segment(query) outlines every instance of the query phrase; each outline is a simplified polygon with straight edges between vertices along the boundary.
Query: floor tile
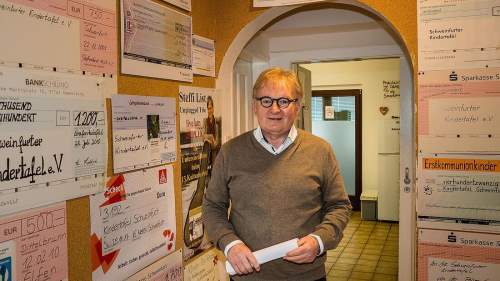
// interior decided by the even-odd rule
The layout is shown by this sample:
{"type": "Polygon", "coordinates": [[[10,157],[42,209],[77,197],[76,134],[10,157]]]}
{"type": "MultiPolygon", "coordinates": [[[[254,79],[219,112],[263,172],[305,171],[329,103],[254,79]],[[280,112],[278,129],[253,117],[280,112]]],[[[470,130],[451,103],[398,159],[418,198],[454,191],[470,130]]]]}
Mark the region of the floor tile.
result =
{"type": "Polygon", "coordinates": [[[383,250],[369,249],[364,249],[362,253],[362,254],[375,255],[381,255],[382,251],[383,250]]]}
{"type": "Polygon", "coordinates": [[[376,266],[381,267],[386,267],[395,268],[397,269],[398,268],[398,264],[399,263],[395,262],[379,261],[378,265],[376,266]]]}
{"type": "Polygon", "coordinates": [[[349,270],[349,271],[353,269],[355,265],[355,264],[340,263],[336,263],[333,267],[333,269],[340,270],[349,270]]]}
{"type": "Polygon", "coordinates": [[[325,262],[325,272],[327,272],[327,273],[333,268],[334,264],[334,263],[325,262]]]}
{"type": "Polygon", "coordinates": [[[384,251],[380,254],[383,255],[397,257],[399,256],[399,252],[397,251],[384,251]]]}
{"type": "Polygon", "coordinates": [[[378,260],[365,260],[359,259],[357,262],[358,265],[367,265],[372,266],[377,265],[378,260]]]}
{"type": "Polygon", "coordinates": [[[328,274],[326,278],[327,280],[328,281],[348,281],[350,280],[346,277],[338,277],[328,276],[328,274]]]}
{"type": "Polygon", "coordinates": [[[338,257],[327,256],[327,258],[326,262],[331,263],[332,263],[332,264],[337,262],[338,258],[338,257]]]}
{"type": "Polygon", "coordinates": [[[381,273],[386,274],[393,275],[398,273],[398,268],[387,267],[383,267],[377,266],[375,270],[376,273],[381,273]]]}
{"type": "Polygon", "coordinates": [[[367,244],[383,245],[385,244],[386,240],[384,239],[369,239],[368,243],[367,244]]]}
{"type": "Polygon", "coordinates": [[[398,257],[391,256],[387,256],[384,255],[380,256],[380,261],[393,262],[398,262],[398,257]]]}
{"type": "Polygon", "coordinates": [[[354,272],[367,272],[371,273],[375,272],[376,264],[372,265],[364,265],[358,264],[354,266],[353,271],[354,272]]]}
{"type": "Polygon", "coordinates": [[[341,258],[343,259],[338,259],[339,262],[352,264],[356,264],[358,260],[357,258],[341,258]]]}
{"type": "Polygon", "coordinates": [[[398,280],[398,276],[396,275],[389,275],[385,274],[375,273],[372,280],[375,281],[396,281],[398,280]]]}
{"type": "Polygon", "coordinates": [[[344,252],[338,257],[342,259],[347,258],[351,258],[355,259],[360,258],[358,257],[362,254],[360,253],[348,253],[344,251],[344,252]]]}
{"type": "Polygon", "coordinates": [[[366,244],[359,244],[349,243],[348,246],[347,244],[345,249],[363,249],[365,245],[366,244]]]}
{"type": "Polygon", "coordinates": [[[328,274],[328,276],[339,277],[349,277],[351,275],[351,271],[349,270],[331,270],[328,274]]]}
{"type": "Polygon", "coordinates": [[[361,254],[361,253],[363,249],[362,247],[352,248],[348,247],[344,249],[343,253],[348,253],[361,254]]]}
{"type": "Polygon", "coordinates": [[[373,273],[363,272],[355,272],[353,271],[350,276],[349,278],[352,279],[369,280],[371,280],[373,273]]]}
{"type": "Polygon", "coordinates": [[[325,269],[328,273],[327,280],[332,281],[357,280],[397,280],[398,267],[399,237],[399,226],[397,223],[361,220],[359,212],[354,212],[344,232],[344,236],[337,249],[328,251],[327,256],[328,264],[325,264],[325,269]]]}
{"type": "Polygon", "coordinates": [[[366,244],[363,249],[381,250],[383,249],[384,245],[382,244],[370,244],[370,242],[366,244]]]}
{"type": "MultiPolygon", "coordinates": [[[[377,261],[381,258],[380,257],[379,255],[362,254],[361,256],[360,254],[359,260],[366,260],[377,261]]],[[[386,260],[389,261],[394,261],[392,260],[386,260]]]]}
{"type": "Polygon", "coordinates": [[[336,257],[340,256],[341,252],[339,251],[331,251],[331,250],[327,252],[327,257],[336,257]]]}

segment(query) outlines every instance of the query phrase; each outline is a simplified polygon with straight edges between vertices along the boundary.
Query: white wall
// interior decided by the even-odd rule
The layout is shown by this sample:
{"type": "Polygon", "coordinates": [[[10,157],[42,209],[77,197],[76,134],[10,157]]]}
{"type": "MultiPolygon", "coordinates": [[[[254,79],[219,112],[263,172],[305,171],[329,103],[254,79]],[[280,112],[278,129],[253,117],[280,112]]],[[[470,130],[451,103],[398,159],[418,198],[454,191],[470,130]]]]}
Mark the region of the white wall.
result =
{"type": "Polygon", "coordinates": [[[378,164],[379,156],[380,124],[385,120],[390,119],[392,115],[399,116],[399,98],[388,98],[384,99],[382,80],[399,80],[400,72],[400,62],[398,57],[391,59],[373,59],[369,60],[306,64],[302,66],[312,71],[312,82],[313,90],[350,89],[362,89],[362,135],[363,139],[362,144],[362,181],[363,191],[368,190],[378,190],[379,170],[378,164]],[[389,107],[389,112],[384,117],[379,110],[380,105],[389,107]]]}

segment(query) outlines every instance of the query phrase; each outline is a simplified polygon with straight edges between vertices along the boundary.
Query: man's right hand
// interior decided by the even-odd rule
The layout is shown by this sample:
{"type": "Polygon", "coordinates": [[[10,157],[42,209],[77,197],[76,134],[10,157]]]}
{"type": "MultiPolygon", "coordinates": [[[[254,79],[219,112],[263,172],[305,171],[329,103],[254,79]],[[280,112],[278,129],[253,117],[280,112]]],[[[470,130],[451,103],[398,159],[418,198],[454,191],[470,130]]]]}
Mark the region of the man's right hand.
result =
{"type": "Polygon", "coordinates": [[[255,271],[260,271],[260,267],[255,257],[249,248],[243,243],[239,243],[231,247],[228,252],[227,257],[228,260],[237,274],[240,275],[247,274],[251,273],[255,271]]]}

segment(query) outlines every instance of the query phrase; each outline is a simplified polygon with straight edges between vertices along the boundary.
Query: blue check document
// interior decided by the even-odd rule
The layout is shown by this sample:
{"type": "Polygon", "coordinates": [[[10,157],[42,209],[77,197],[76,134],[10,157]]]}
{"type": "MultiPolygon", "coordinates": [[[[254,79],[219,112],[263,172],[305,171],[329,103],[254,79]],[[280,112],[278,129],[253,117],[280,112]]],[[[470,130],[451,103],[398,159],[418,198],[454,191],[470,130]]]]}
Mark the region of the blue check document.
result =
{"type": "Polygon", "coordinates": [[[101,95],[99,77],[95,77],[22,68],[0,66],[0,156],[0,216],[27,209],[94,193],[103,188],[107,151],[105,102],[101,95]]]}

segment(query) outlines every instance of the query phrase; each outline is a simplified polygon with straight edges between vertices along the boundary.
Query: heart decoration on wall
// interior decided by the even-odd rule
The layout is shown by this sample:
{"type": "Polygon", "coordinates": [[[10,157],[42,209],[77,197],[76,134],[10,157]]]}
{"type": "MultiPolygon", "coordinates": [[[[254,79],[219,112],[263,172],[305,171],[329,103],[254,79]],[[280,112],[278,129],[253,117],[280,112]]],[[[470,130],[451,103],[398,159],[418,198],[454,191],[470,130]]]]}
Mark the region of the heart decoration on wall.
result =
{"type": "Polygon", "coordinates": [[[382,106],[378,108],[380,109],[378,110],[383,114],[381,115],[386,115],[388,113],[389,109],[387,106],[382,106]]]}

